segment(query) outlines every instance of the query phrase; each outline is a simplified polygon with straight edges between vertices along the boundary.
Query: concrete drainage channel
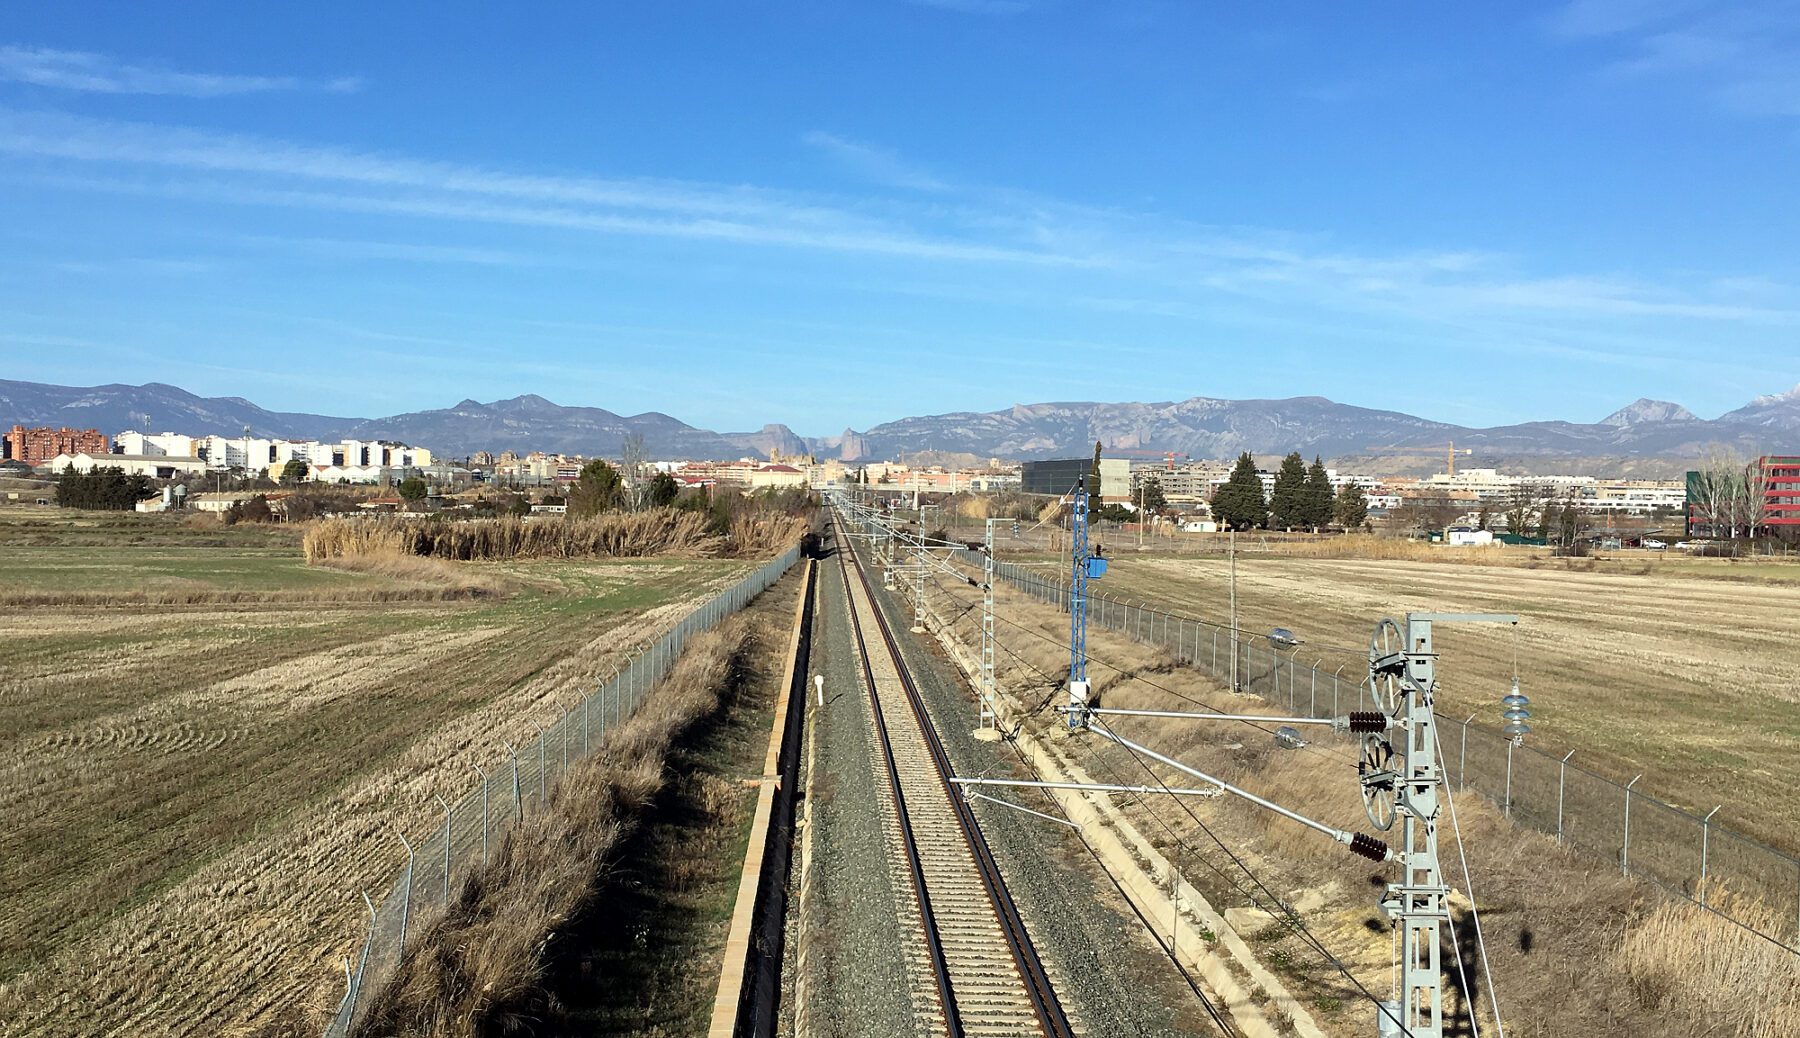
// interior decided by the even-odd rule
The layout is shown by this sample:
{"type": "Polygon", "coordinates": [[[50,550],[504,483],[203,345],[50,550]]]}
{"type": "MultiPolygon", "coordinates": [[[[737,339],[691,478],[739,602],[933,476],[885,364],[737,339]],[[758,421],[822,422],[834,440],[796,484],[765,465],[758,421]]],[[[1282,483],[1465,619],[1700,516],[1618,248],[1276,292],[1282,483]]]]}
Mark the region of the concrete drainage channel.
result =
{"type": "Polygon", "coordinates": [[[799,771],[798,737],[807,700],[806,663],[810,650],[817,570],[816,560],[808,559],[790,638],[771,731],[758,786],[758,794],[708,1031],[708,1038],[731,1038],[735,1035],[773,1035],[779,997],[787,881],[790,863],[799,771]]]}

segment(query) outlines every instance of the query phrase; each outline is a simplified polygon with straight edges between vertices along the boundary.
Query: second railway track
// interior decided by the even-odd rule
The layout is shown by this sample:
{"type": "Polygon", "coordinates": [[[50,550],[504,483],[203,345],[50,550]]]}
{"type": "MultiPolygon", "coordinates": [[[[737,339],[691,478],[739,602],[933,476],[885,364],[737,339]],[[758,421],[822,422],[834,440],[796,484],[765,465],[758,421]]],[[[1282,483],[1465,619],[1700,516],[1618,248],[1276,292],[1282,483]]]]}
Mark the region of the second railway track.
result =
{"type": "Polygon", "coordinates": [[[893,839],[923,947],[920,1002],[934,1029],[951,1036],[1043,1036],[1073,1038],[1074,1034],[969,805],[948,781],[953,769],[849,536],[839,524],[836,539],[849,602],[850,624],[869,701],[877,753],[876,772],[893,818],[893,839]]]}

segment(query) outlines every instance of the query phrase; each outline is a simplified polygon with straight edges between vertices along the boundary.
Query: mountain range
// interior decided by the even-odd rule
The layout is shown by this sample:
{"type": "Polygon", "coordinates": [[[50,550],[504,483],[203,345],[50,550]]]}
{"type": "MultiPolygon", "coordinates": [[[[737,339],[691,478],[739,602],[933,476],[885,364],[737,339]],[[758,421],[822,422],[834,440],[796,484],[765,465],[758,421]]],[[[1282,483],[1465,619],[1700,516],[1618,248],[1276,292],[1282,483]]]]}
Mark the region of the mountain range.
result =
{"type": "Polygon", "coordinates": [[[742,433],[708,431],[655,411],[626,416],[599,408],[561,406],[535,394],[484,403],[466,399],[450,407],[372,419],[269,411],[241,397],[204,398],[167,384],[73,387],[0,380],[0,428],[14,424],[95,427],[111,434],[138,427],[201,434],[277,436],[292,438],[399,440],[457,458],[478,450],[616,455],[625,436],[641,435],[652,456],[721,459],[750,455],[811,453],[853,461],[935,452],[1013,459],[1086,456],[1098,440],[1114,451],[1174,452],[1197,458],[1228,458],[1243,450],[1272,455],[1292,450],[1334,458],[1441,457],[1447,440],[1474,450],[1479,464],[1565,458],[1662,459],[1691,458],[1718,444],[1749,453],[1800,451],[1800,388],[1754,400],[1714,419],[1702,419],[1676,403],[1641,399],[1594,423],[1547,421],[1475,429],[1392,411],[1357,407],[1314,396],[1272,400],[1229,400],[1200,397],[1156,403],[1071,402],[1022,404],[994,412],[965,412],[905,418],[830,437],[802,437],[781,423],[742,433]]]}

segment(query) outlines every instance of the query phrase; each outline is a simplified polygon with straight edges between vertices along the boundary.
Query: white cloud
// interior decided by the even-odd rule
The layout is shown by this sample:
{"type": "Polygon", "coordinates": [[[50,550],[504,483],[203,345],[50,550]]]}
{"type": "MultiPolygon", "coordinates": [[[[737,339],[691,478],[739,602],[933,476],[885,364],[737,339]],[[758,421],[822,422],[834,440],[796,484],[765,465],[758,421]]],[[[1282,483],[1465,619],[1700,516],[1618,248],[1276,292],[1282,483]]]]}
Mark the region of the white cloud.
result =
{"type": "Polygon", "coordinates": [[[878,184],[920,191],[941,192],[950,189],[947,183],[905,162],[893,151],[853,141],[822,131],[812,131],[802,136],[804,143],[823,152],[856,175],[878,184]]]}
{"type": "MultiPolygon", "coordinates": [[[[1212,322],[1222,313],[1299,315],[1333,328],[1347,315],[1378,316],[1377,325],[1466,329],[1486,321],[1540,321],[1584,333],[1606,322],[1701,322],[1760,326],[1800,324],[1800,295],[1791,287],[1761,281],[1747,294],[1741,273],[1681,272],[1664,280],[1529,269],[1517,258],[1469,248],[1359,251],[1316,235],[1191,223],[1159,214],[1080,204],[1020,191],[960,187],[930,177],[930,194],[875,192],[855,199],[739,185],[553,175],[358,152],[255,137],[0,108],[0,152],[37,160],[10,163],[9,180],[61,191],[94,191],[191,202],[668,239],[914,261],[919,275],[958,279],[972,299],[1004,300],[1008,292],[1033,308],[1117,312],[1184,324],[1212,322]],[[968,277],[968,265],[993,266],[998,277],[968,277]],[[1056,273],[1079,269],[1078,280],[1056,273]]],[[[357,240],[327,223],[316,237],[285,240],[289,246],[328,254],[436,262],[519,263],[525,253],[357,240]]],[[[892,160],[888,187],[914,173],[890,153],[817,132],[808,142],[839,155],[892,160]]],[[[898,285],[890,266],[852,274],[898,285]]]]}
{"type": "Polygon", "coordinates": [[[1740,0],[1731,4],[1701,0],[1576,0],[1548,22],[1553,37],[1607,53],[1599,72],[1605,79],[1637,81],[1653,77],[1692,85],[1722,110],[1736,115],[1766,117],[1800,116],[1800,6],[1788,0],[1740,0]]]}
{"type": "Polygon", "coordinates": [[[53,88],[109,94],[148,94],[208,98],[260,92],[309,90],[342,93],[360,89],[362,81],[352,76],[327,80],[310,80],[288,76],[257,76],[188,72],[131,64],[97,53],[17,46],[0,46],[0,79],[53,88]]]}

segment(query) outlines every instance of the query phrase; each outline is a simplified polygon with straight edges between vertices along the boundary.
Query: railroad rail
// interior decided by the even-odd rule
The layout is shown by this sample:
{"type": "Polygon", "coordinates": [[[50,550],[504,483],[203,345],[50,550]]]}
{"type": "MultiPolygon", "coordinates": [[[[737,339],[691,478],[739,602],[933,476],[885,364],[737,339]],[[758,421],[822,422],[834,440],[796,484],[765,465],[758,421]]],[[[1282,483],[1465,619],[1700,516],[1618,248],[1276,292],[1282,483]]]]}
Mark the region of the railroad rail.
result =
{"type": "Polygon", "coordinates": [[[930,975],[930,990],[916,993],[934,1010],[932,1024],[951,1037],[1043,1034],[1049,1038],[1073,1038],[1074,1033],[968,803],[948,781],[953,769],[850,537],[837,522],[836,541],[850,607],[850,627],[859,655],[885,787],[895,831],[890,842],[903,860],[930,975]],[[869,645],[868,630],[880,634],[877,645],[869,645]]]}

